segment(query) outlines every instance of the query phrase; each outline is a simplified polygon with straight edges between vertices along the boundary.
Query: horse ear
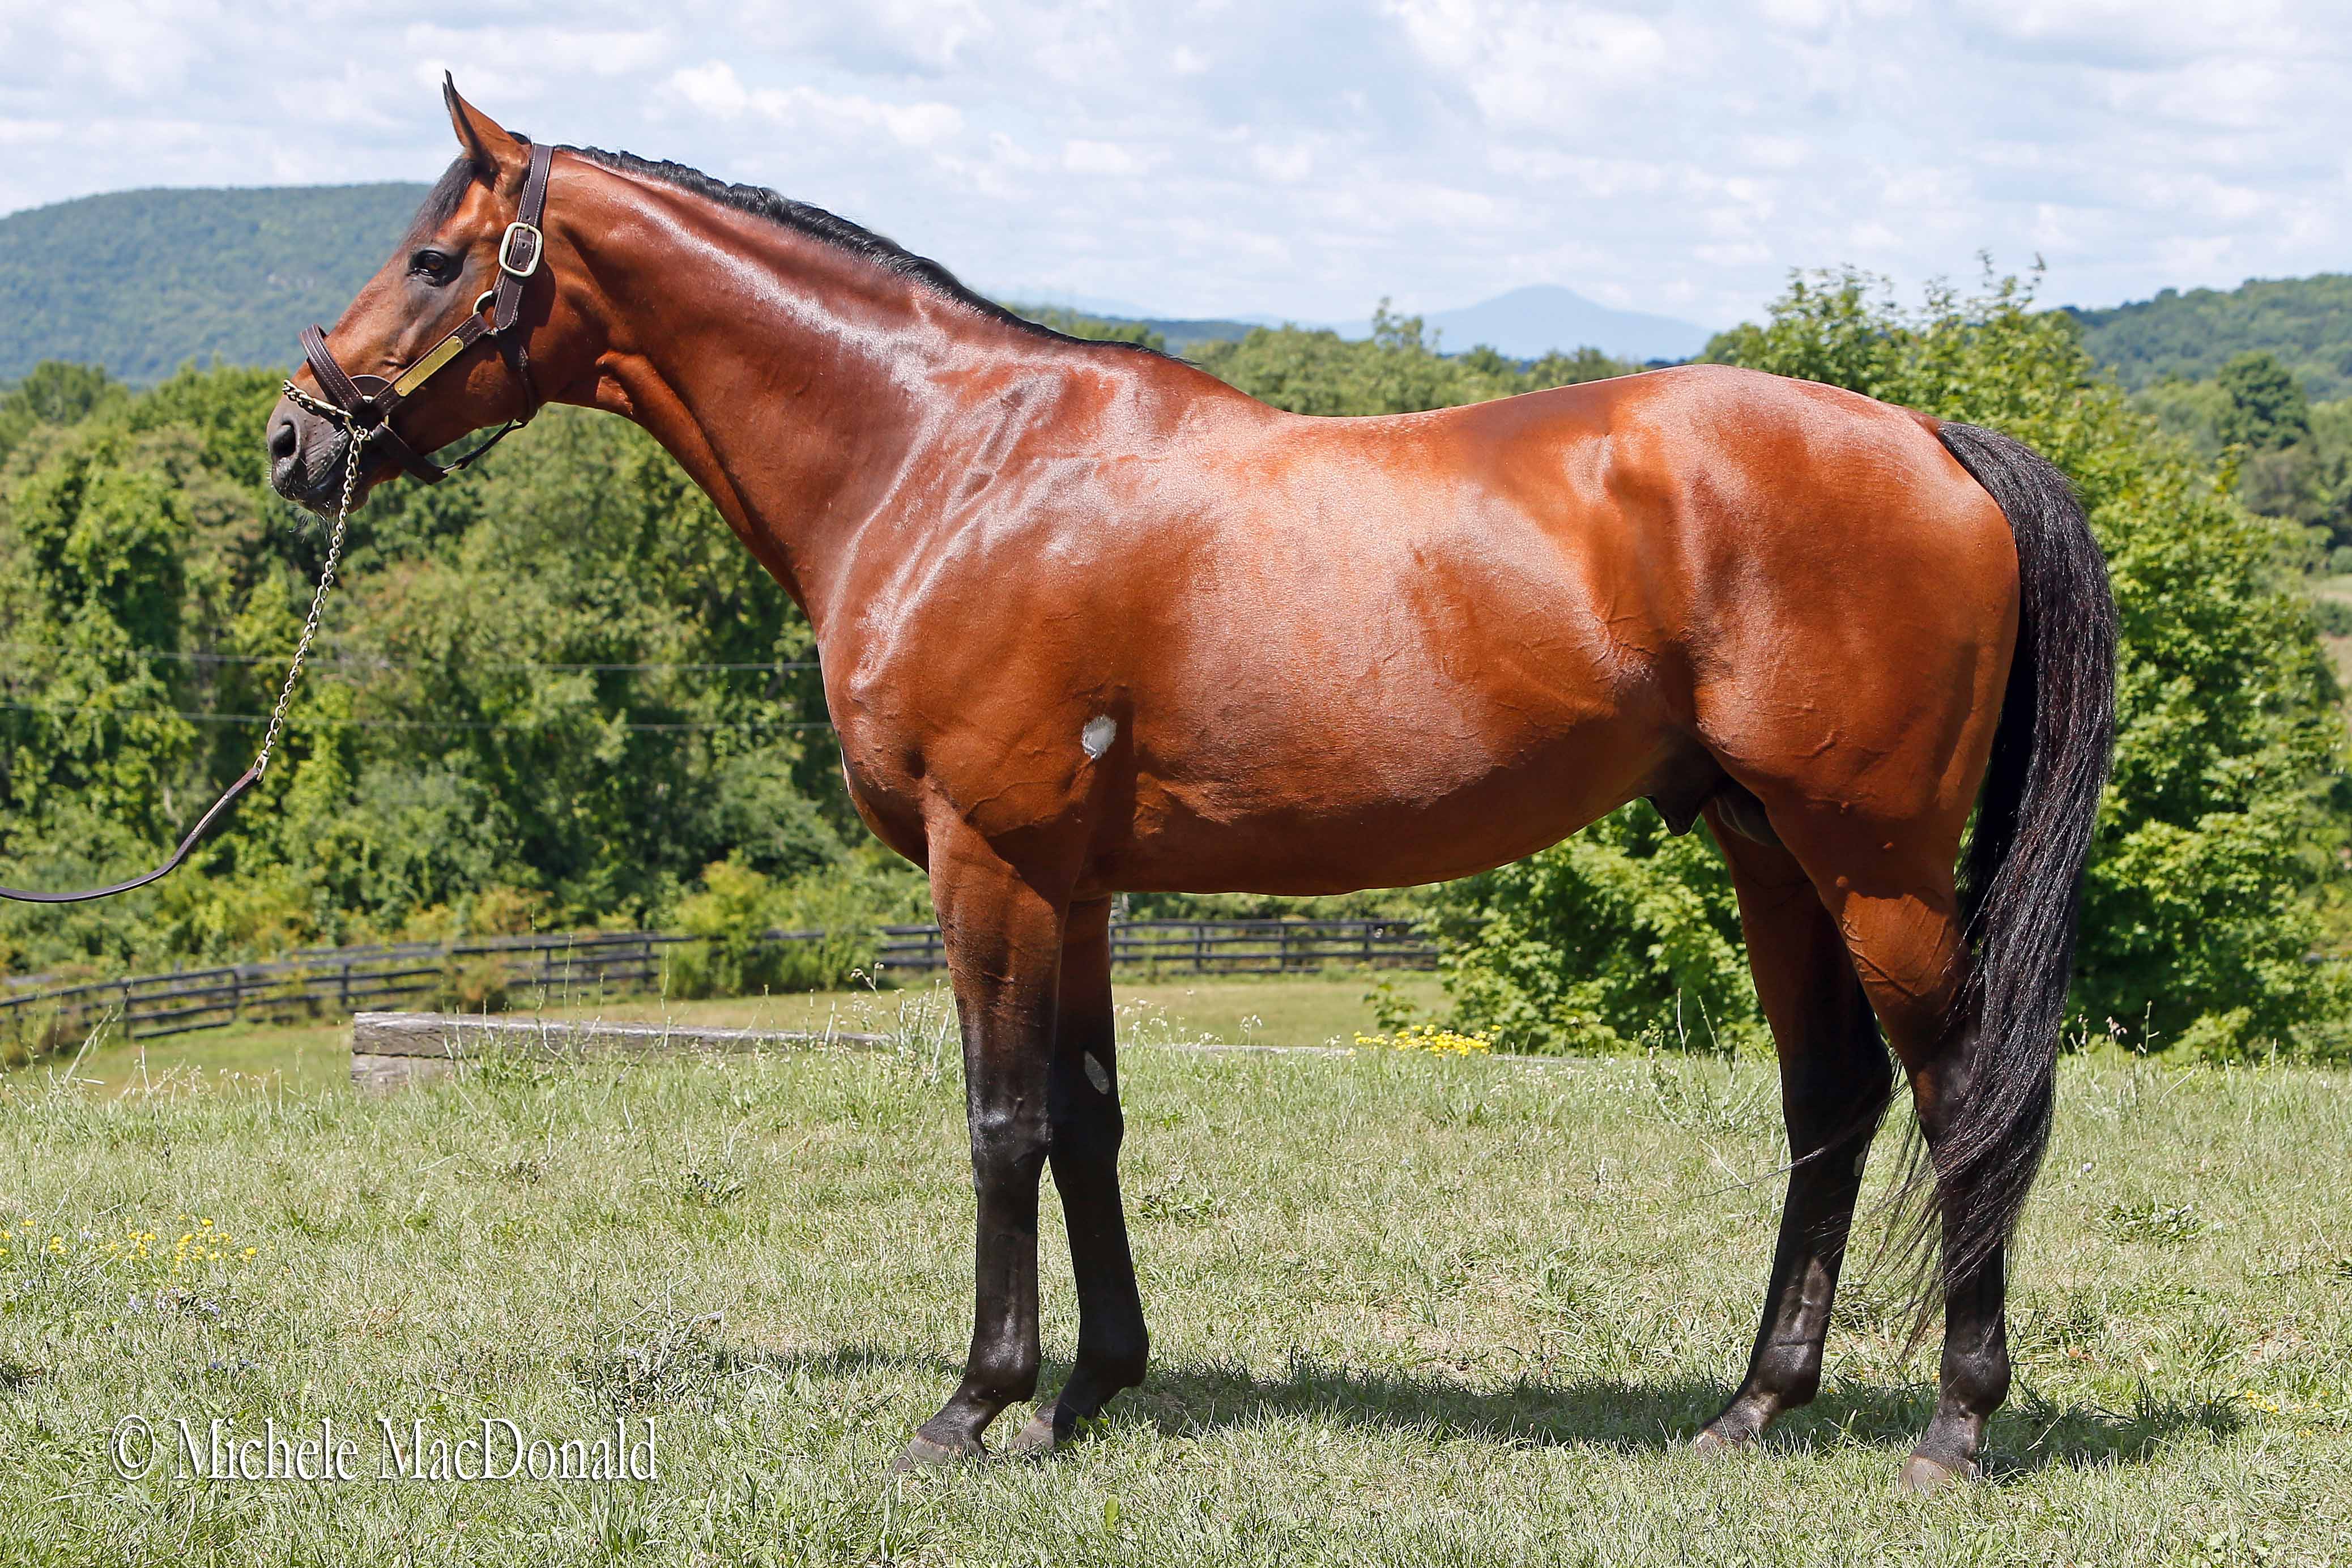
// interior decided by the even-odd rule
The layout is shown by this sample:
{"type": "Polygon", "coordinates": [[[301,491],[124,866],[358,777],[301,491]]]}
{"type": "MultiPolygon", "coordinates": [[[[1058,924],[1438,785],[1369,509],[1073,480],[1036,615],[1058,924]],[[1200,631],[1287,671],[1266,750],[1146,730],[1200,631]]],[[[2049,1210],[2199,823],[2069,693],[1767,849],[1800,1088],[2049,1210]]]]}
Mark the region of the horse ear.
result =
{"type": "Polygon", "coordinates": [[[452,74],[445,71],[444,96],[454,131],[462,150],[483,178],[499,189],[520,185],[528,169],[530,142],[508,132],[480,110],[466,101],[456,89],[452,74]]]}

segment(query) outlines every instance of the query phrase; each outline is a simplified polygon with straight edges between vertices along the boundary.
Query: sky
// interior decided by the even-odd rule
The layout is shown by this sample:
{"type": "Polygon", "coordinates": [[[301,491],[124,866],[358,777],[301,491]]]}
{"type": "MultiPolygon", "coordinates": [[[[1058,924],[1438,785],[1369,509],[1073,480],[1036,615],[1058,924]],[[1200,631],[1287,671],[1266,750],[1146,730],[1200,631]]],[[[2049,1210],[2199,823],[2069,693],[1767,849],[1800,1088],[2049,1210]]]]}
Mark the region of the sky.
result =
{"type": "Polygon", "coordinates": [[[2098,306],[2182,288],[2352,268],[2352,7],[2340,0],[857,0],[814,5],[381,0],[0,0],[0,212],[138,185],[309,184],[434,177],[454,151],[436,89],[445,67],[473,102],[525,134],[671,158],[840,211],[1004,297],[1119,302],[1170,315],[1360,319],[1383,296],[1405,310],[1451,309],[1537,282],[1717,327],[1752,317],[1796,268],[1850,264],[1889,276],[1907,294],[1935,277],[1973,280],[1983,251],[2005,272],[2046,263],[2043,300],[2098,306]]]}

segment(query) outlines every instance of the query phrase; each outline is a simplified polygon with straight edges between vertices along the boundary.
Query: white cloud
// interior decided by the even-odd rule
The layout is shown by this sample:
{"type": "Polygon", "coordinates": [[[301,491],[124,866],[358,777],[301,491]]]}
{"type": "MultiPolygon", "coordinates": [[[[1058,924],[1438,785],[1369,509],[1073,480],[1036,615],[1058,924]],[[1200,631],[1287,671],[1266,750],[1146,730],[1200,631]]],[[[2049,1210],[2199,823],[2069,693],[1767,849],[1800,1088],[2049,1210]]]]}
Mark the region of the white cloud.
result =
{"type": "Polygon", "coordinates": [[[908,147],[923,147],[948,141],[962,130],[962,115],[953,106],[938,101],[894,102],[857,94],[831,93],[803,86],[747,89],[731,66],[721,60],[674,70],[663,85],[665,92],[692,109],[722,121],[735,121],[749,116],[826,135],[879,130],[908,147]]]}
{"type": "Polygon", "coordinates": [[[1146,161],[1130,149],[1112,142],[1087,139],[1071,139],[1064,144],[1062,162],[1064,168],[1075,174],[1124,178],[1140,174],[1146,166],[1146,161]]]}
{"type": "Polygon", "coordinates": [[[1360,319],[1384,294],[1409,310],[1465,304],[1527,282],[1562,282],[1609,302],[1724,323],[1753,310],[1794,267],[1860,261],[1916,282],[1973,270],[1979,248],[2010,268],[2047,257],[2050,297],[2098,303],[2181,287],[2352,267],[2352,165],[2340,85],[2352,67],[2352,18],[2338,0],[862,0],[855,6],[744,7],[687,0],[653,11],[629,1],[308,1],[299,11],[220,0],[0,0],[0,209],[131,185],[432,178],[451,153],[435,88],[446,65],[475,102],[520,131],[673,158],[841,210],[1000,290],[1119,297],[1165,311],[1360,319]]]}
{"type": "Polygon", "coordinates": [[[737,119],[750,108],[750,96],[734,69],[723,61],[713,61],[700,66],[681,68],[672,73],[664,86],[693,108],[722,119],[737,119]]]}

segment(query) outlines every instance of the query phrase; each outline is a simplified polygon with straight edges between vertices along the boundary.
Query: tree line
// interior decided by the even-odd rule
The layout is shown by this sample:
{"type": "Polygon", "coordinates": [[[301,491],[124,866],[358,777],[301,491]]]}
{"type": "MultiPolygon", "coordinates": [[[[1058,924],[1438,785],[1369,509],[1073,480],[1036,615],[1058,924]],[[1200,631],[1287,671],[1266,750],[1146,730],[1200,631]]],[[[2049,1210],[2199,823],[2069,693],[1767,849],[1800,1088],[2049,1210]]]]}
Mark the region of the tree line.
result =
{"type": "MultiPolygon", "coordinates": [[[[662,452],[625,422],[556,408],[530,434],[441,488],[390,487],[353,519],[351,561],[279,763],[190,872],[107,905],[0,909],[0,958],[16,973],[249,956],[309,942],[653,923],[709,931],[927,918],[922,879],[870,842],[842,795],[806,624],[662,452]]],[[[2125,627],[2122,743],[2092,876],[2077,995],[2084,1027],[2158,1049],[2335,1051],[2345,1006],[2334,967],[2306,961],[2336,939],[2345,826],[2337,694],[2294,574],[2306,545],[2295,525],[2249,510],[2210,459],[2138,407],[2092,360],[2074,324],[2011,280],[1906,308],[1858,274],[1801,278],[1761,321],[1717,339],[1709,357],[1823,381],[2021,436],[2074,477],[2110,556],[2125,627]]],[[[268,491],[260,445],[276,373],[193,367],[141,394],[80,367],[45,364],[0,402],[0,878],[20,886],[89,883],[149,862],[249,760],[321,560],[321,529],[268,491]]],[[[1424,913],[1441,931],[1452,1019],[1530,1048],[1620,1047],[1650,1037],[1736,1046],[1761,1038],[1727,878],[1703,832],[1677,839],[1640,803],[1551,851],[1465,883],[1318,902],[1323,909],[1424,913]]],[[[1440,354],[1417,320],[1381,312],[1370,340],[1278,328],[1194,349],[1206,368],[1275,405],[1311,414],[1403,413],[1594,379],[1633,369],[1590,350],[1523,363],[1487,350],[1440,354]]],[[[1265,912],[1296,900],[1139,899],[1132,912],[1265,912]]]]}

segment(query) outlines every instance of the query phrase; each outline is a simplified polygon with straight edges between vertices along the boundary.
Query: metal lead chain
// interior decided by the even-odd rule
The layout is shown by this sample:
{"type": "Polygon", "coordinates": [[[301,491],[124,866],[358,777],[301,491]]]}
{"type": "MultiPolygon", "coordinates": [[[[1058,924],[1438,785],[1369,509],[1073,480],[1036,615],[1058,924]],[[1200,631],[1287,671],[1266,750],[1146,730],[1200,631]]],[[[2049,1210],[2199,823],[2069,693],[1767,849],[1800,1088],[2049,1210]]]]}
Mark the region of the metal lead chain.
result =
{"type": "Polygon", "coordinates": [[[310,396],[289,382],[284,384],[285,395],[299,406],[341,426],[348,436],[344,479],[323,569],[281,689],[269,720],[252,773],[257,778],[265,773],[289,707],[303,665],[321,622],[325,603],[335,579],[367,443],[351,416],[343,410],[310,396]]]}

